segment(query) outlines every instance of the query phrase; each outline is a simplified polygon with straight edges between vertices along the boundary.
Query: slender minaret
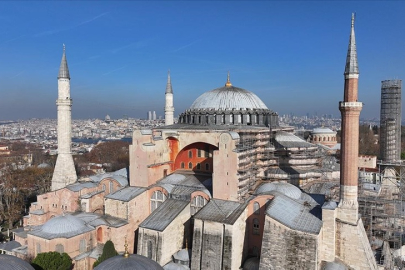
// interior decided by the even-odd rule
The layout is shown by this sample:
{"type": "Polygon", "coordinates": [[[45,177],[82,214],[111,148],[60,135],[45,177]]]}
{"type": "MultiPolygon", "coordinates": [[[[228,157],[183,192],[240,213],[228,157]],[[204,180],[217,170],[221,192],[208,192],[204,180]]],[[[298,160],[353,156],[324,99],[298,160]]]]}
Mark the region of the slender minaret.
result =
{"type": "Polygon", "coordinates": [[[165,125],[172,125],[174,122],[173,117],[174,113],[173,98],[173,92],[171,82],[170,73],[170,69],[168,72],[168,77],[165,94],[165,125]]]}
{"type": "Polygon", "coordinates": [[[358,203],[357,199],[358,185],[358,154],[359,148],[358,144],[359,140],[359,117],[362,107],[362,103],[358,101],[358,83],[359,73],[356,48],[354,25],[355,16],[352,14],[350,39],[348,49],[344,76],[345,80],[344,89],[344,100],[339,103],[339,108],[341,112],[342,121],[341,134],[340,189],[340,199],[339,208],[343,211],[340,211],[340,219],[349,222],[356,223],[358,219],[358,203]]]}
{"type": "Polygon", "coordinates": [[[52,191],[63,188],[67,185],[74,183],[77,179],[75,168],[71,152],[71,112],[72,100],[70,97],[70,76],[67,63],[65,51],[65,45],[63,45],[63,54],[58,76],[58,99],[56,100],[58,125],[57,129],[58,135],[58,155],[52,179],[52,191]]]}

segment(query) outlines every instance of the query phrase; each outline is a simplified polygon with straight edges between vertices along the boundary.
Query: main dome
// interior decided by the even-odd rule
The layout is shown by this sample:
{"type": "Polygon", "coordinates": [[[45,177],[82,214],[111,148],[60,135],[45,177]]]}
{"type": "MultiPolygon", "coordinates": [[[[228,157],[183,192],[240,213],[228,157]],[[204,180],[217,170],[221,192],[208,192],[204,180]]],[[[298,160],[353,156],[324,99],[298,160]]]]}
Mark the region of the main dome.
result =
{"type": "Polygon", "coordinates": [[[262,100],[252,92],[244,89],[232,86],[228,75],[228,79],[224,87],[217,88],[213,90],[206,92],[197,98],[193,103],[190,108],[183,113],[179,115],[179,124],[207,126],[235,126],[236,129],[242,126],[255,126],[278,127],[278,114],[268,109],[262,100]]]}
{"type": "Polygon", "coordinates": [[[191,106],[190,109],[212,109],[216,110],[249,109],[268,109],[262,100],[253,93],[247,90],[240,88],[232,86],[225,86],[207,92],[198,97],[191,106]]]}

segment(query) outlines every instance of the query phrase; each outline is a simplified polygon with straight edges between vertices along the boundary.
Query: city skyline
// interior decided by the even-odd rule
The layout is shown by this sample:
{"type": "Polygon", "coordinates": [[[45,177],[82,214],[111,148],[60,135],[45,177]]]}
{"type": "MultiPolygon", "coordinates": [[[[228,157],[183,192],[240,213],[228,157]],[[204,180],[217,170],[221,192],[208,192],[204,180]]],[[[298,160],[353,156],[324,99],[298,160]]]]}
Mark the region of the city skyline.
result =
{"type": "Polygon", "coordinates": [[[175,118],[188,108],[197,97],[207,91],[225,85],[228,70],[233,85],[252,91],[262,99],[268,108],[282,114],[292,113],[298,115],[331,114],[338,117],[339,112],[336,100],[341,100],[341,93],[344,64],[349,34],[348,21],[352,12],[357,12],[356,30],[360,75],[360,99],[364,104],[361,118],[379,118],[381,81],[388,79],[403,79],[405,54],[403,47],[405,40],[400,34],[405,29],[405,19],[402,15],[405,5],[401,2],[228,2],[164,2],[3,2],[0,14],[0,58],[3,64],[0,68],[0,87],[2,94],[0,110],[0,120],[10,120],[34,118],[56,118],[57,76],[62,50],[62,44],[66,44],[66,52],[71,76],[72,118],[103,118],[108,114],[114,119],[124,116],[144,118],[147,111],[156,111],[157,115],[163,115],[167,74],[170,68],[174,95],[175,118]]]}

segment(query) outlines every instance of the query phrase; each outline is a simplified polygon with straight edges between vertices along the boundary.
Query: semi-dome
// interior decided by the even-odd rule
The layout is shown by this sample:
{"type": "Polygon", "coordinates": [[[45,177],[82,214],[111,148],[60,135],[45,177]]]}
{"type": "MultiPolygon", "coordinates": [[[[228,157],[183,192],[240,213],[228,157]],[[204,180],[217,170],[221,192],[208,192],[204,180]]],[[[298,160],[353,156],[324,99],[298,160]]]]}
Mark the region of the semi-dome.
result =
{"type": "Polygon", "coordinates": [[[315,128],[312,132],[312,134],[336,134],[336,132],[331,130],[331,129],[323,127],[319,127],[321,128],[315,128]]]}
{"type": "Polygon", "coordinates": [[[257,195],[270,192],[273,191],[277,191],[291,198],[296,199],[300,199],[302,194],[301,190],[297,187],[289,183],[281,182],[273,182],[269,183],[265,183],[259,186],[255,192],[257,195]]]}
{"type": "Polygon", "coordinates": [[[217,88],[213,90],[206,92],[197,98],[193,103],[190,108],[179,116],[179,123],[182,124],[205,125],[232,125],[243,126],[247,125],[258,126],[278,126],[278,114],[268,109],[262,100],[252,92],[232,85],[229,79],[229,72],[228,74],[228,79],[224,87],[217,88]]]}
{"type": "Polygon", "coordinates": [[[15,270],[34,270],[34,268],[27,262],[15,256],[3,254],[0,254],[0,269],[15,270]]]}
{"type": "Polygon", "coordinates": [[[156,262],[146,257],[136,254],[132,254],[127,256],[119,255],[110,258],[104,261],[94,268],[94,270],[163,270],[163,268],[156,262]]]}

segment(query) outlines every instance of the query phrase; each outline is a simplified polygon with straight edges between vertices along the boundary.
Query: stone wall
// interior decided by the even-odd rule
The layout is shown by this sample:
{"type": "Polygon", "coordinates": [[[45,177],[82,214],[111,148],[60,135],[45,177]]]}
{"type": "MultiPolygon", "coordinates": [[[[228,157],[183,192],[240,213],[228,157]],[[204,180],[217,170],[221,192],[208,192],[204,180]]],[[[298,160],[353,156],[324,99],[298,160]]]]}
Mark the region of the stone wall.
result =
{"type": "Polygon", "coordinates": [[[317,235],[301,232],[292,230],[268,216],[266,216],[262,246],[262,249],[260,263],[260,269],[282,269],[289,270],[304,269],[318,269],[318,256],[319,236],[317,235]]]}

